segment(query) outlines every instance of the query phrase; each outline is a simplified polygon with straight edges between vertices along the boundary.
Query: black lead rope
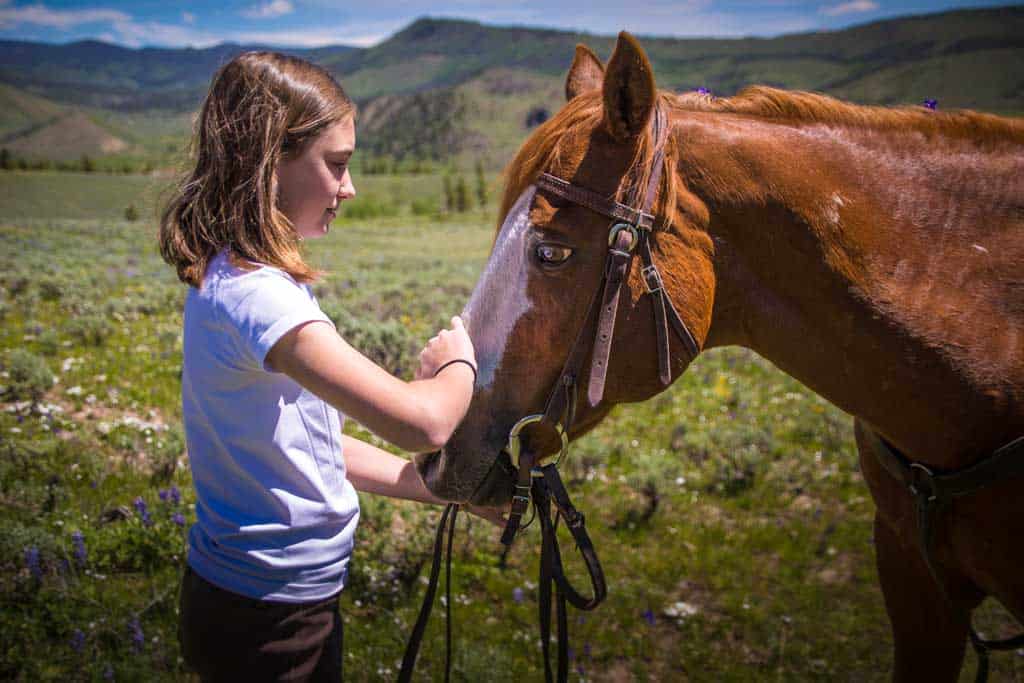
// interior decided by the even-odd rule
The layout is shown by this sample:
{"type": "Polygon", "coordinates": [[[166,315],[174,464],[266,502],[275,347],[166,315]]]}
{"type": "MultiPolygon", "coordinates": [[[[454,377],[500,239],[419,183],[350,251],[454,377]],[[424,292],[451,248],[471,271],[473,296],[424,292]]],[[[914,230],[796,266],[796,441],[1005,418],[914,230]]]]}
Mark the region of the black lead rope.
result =
{"type": "MultiPolygon", "coordinates": [[[[569,641],[567,610],[568,603],[581,610],[592,610],[602,602],[607,594],[603,571],[585,527],[584,516],[572,505],[555,465],[551,464],[533,470],[531,493],[534,514],[539,523],[542,537],[538,592],[539,618],[546,682],[556,681],[550,659],[552,592],[554,596],[558,647],[557,658],[557,681],[567,682],[569,641]],[[560,519],[564,521],[582,556],[592,584],[593,594],[589,597],[578,592],[566,576],[557,537],[557,531],[560,519]]],[[[430,576],[419,614],[405,651],[398,683],[409,683],[435,599],[440,576],[440,568],[447,535],[446,579],[446,651],[445,682],[450,680],[452,641],[451,591],[451,565],[453,540],[458,504],[449,504],[442,515],[435,538],[430,576]]]]}
{"type": "Polygon", "coordinates": [[[422,605],[416,623],[408,641],[398,679],[400,683],[410,682],[426,626],[430,616],[435,598],[439,577],[445,537],[447,531],[446,586],[446,649],[445,682],[450,680],[452,629],[451,604],[451,563],[453,538],[457,514],[459,508],[458,504],[448,504],[444,510],[436,533],[430,577],[422,605]]]}

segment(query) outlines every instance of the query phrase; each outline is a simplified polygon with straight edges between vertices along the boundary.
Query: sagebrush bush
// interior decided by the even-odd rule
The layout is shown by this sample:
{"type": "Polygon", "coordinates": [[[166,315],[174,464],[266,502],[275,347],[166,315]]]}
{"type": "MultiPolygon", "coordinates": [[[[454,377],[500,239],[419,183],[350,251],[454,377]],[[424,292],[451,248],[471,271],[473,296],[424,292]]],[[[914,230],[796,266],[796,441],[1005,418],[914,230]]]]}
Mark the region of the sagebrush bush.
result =
{"type": "Polygon", "coordinates": [[[15,400],[27,400],[38,401],[47,390],[53,385],[54,376],[46,362],[42,357],[23,349],[16,349],[11,352],[7,362],[7,370],[9,374],[7,390],[10,397],[15,400]]]}
{"type": "Polygon", "coordinates": [[[88,314],[70,319],[64,328],[68,335],[87,345],[96,346],[102,346],[113,330],[111,323],[104,317],[98,314],[88,314]]]}
{"type": "Polygon", "coordinates": [[[396,376],[402,376],[413,369],[413,354],[415,341],[406,327],[396,320],[379,321],[356,318],[343,309],[327,304],[323,310],[334,322],[340,335],[353,347],[396,376]]]}

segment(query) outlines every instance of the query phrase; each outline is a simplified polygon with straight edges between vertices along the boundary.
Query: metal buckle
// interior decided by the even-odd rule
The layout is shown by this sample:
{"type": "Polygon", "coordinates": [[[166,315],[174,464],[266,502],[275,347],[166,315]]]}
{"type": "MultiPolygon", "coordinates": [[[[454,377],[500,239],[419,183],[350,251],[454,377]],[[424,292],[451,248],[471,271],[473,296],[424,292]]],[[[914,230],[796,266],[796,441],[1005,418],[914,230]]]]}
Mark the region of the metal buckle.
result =
{"type": "MultiPolygon", "coordinates": [[[[518,470],[522,445],[521,441],[520,432],[528,425],[541,422],[546,418],[543,414],[533,414],[520,419],[511,429],[506,449],[509,455],[512,465],[518,470]]],[[[538,467],[553,461],[557,464],[568,449],[568,436],[561,424],[555,423],[554,427],[561,438],[562,445],[558,454],[554,456],[549,456],[538,461],[535,465],[538,467]]]]}
{"type": "Polygon", "coordinates": [[[925,502],[934,502],[937,498],[934,485],[932,481],[934,474],[928,467],[920,463],[914,462],[909,465],[911,472],[911,481],[908,487],[911,493],[915,496],[925,496],[925,502]],[[917,476],[917,471],[923,476],[917,476]],[[921,483],[926,485],[920,488],[921,483]]]}
{"type": "Polygon", "coordinates": [[[632,239],[626,251],[631,253],[639,241],[639,234],[635,226],[624,222],[619,222],[612,225],[609,233],[608,246],[614,247],[619,232],[625,230],[629,231],[632,239]]]}
{"type": "Polygon", "coordinates": [[[663,282],[659,272],[654,264],[643,267],[641,273],[647,293],[652,294],[663,289],[663,282]]]}

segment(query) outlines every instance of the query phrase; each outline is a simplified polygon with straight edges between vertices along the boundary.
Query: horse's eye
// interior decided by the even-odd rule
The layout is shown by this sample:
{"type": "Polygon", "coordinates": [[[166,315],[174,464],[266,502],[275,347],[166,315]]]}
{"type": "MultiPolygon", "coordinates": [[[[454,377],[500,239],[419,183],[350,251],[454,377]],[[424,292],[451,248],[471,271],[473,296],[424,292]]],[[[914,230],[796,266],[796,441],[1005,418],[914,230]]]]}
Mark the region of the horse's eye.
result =
{"type": "Polygon", "coordinates": [[[555,265],[562,264],[572,255],[573,251],[571,248],[559,245],[545,243],[537,246],[536,251],[537,258],[544,264],[555,265]]]}

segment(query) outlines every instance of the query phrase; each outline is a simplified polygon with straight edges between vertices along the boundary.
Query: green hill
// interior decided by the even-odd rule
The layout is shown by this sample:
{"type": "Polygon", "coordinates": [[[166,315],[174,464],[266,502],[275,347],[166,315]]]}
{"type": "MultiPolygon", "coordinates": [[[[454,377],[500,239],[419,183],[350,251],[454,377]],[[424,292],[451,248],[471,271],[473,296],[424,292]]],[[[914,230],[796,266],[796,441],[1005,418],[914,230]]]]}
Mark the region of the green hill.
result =
{"type": "MultiPolygon", "coordinates": [[[[496,27],[469,21],[422,18],[375,47],[363,49],[338,46],[288,52],[316,61],[334,73],[360,106],[360,145],[367,153],[402,158],[437,159],[483,157],[493,166],[504,163],[532,123],[561,105],[561,82],[577,42],[584,42],[607,59],[615,37],[521,27],[496,27]]],[[[769,39],[696,39],[642,38],[661,87],[682,91],[704,86],[721,95],[731,95],[747,85],[762,84],[824,92],[864,104],[916,103],[932,97],[943,107],[966,107],[1006,114],[1024,113],[1024,6],[951,11],[875,22],[838,31],[795,34],[769,39]]],[[[179,156],[189,127],[188,116],[197,107],[214,70],[237,53],[255,47],[226,44],[206,49],[132,49],[91,41],[61,45],[0,41],[6,59],[0,69],[0,103],[21,102],[0,114],[0,134],[8,146],[19,147],[18,135],[52,122],[62,107],[83,108],[112,136],[127,142],[129,153],[164,164],[179,156]]],[[[48,150],[44,136],[32,149],[48,150]]]]}

